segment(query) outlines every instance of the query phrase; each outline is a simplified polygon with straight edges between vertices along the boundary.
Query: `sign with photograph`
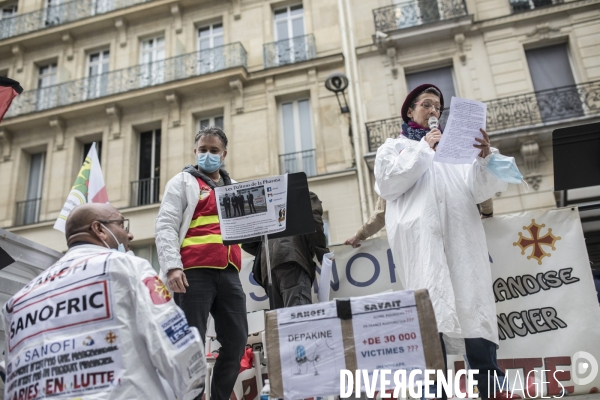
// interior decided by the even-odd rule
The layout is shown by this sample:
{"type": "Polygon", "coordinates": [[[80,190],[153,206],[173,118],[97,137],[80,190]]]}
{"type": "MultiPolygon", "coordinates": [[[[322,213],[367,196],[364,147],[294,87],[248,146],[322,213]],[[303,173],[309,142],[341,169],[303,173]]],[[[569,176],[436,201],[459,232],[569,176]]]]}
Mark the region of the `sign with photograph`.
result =
{"type": "Polygon", "coordinates": [[[287,196],[287,174],[234,184],[215,188],[215,192],[222,235],[224,241],[233,241],[280,232],[286,230],[287,196]]]}

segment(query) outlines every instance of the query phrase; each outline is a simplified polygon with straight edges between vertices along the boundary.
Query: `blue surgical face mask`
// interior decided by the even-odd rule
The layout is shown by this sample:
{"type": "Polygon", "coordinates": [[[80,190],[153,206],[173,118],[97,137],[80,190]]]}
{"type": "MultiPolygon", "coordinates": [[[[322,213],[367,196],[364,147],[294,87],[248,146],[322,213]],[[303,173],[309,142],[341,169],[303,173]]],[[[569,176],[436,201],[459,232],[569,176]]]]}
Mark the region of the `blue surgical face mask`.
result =
{"type": "Polygon", "coordinates": [[[491,158],[486,167],[488,171],[500,180],[510,183],[519,184],[523,181],[523,177],[518,168],[513,157],[509,157],[498,154],[493,154],[491,158]]]}
{"type": "MultiPolygon", "coordinates": [[[[102,224],[101,224],[111,235],[114,239],[118,246],[117,247],[117,251],[123,253],[127,253],[123,244],[119,242],[114,234],[107,228],[102,224]]],[[[101,239],[105,245],[106,247],[110,249],[110,247],[105,241],[101,239]]]]}
{"type": "Polygon", "coordinates": [[[203,171],[208,173],[212,173],[216,171],[221,165],[221,154],[214,154],[206,152],[207,153],[199,153],[197,159],[197,163],[199,168],[203,171]]]}

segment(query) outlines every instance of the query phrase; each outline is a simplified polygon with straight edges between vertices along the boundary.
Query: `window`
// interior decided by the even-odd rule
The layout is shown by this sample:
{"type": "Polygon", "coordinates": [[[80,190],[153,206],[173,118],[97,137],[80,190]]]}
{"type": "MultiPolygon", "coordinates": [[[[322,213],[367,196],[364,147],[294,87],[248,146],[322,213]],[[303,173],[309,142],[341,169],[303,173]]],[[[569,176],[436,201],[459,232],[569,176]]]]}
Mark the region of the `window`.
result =
{"type": "Polygon", "coordinates": [[[152,204],[158,202],[160,167],[161,130],[158,129],[140,133],[140,143],[139,164],[138,181],[132,182],[132,194],[131,198],[133,205],[139,205],[152,204]]]}
{"type": "Polygon", "coordinates": [[[133,251],[135,255],[142,258],[146,260],[151,264],[153,268],[157,273],[160,272],[160,265],[158,261],[158,258],[156,245],[152,244],[151,245],[139,246],[131,246],[131,250],[133,251]]]}
{"type": "Polygon", "coordinates": [[[224,121],[223,116],[213,116],[215,117],[210,117],[198,119],[197,122],[197,129],[195,130],[199,131],[204,128],[210,126],[215,126],[221,128],[223,131],[224,127],[224,121]]]}
{"type": "Polygon", "coordinates": [[[16,34],[15,29],[17,21],[11,18],[17,15],[17,10],[18,8],[16,4],[6,5],[0,8],[0,37],[5,38],[13,36],[16,34]]]}
{"type": "Polygon", "coordinates": [[[0,16],[0,20],[11,18],[17,15],[18,6],[15,4],[13,5],[7,5],[2,7],[1,9],[0,16]]]}
{"type": "Polygon", "coordinates": [[[114,8],[114,3],[113,5],[114,0],[92,0],[92,13],[95,14],[99,14],[106,13],[113,10],[114,8]]]}
{"type": "MultiPolygon", "coordinates": [[[[442,10],[447,7],[441,2],[429,0],[415,0],[411,1],[401,0],[394,0],[393,3],[395,5],[394,14],[397,29],[401,29],[424,24],[441,20],[440,7],[442,10]]],[[[452,10],[448,9],[446,18],[453,16],[453,12],[455,13],[459,10],[452,10]]],[[[453,4],[457,8],[460,6],[453,4]]]]}
{"type": "Polygon", "coordinates": [[[56,94],[57,96],[56,86],[57,64],[53,63],[39,68],[38,73],[38,80],[37,84],[38,90],[37,107],[38,111],[56,106],[57,102],[56,94]]]}
{"type": "Polygon", "coordinates": [[[142,87],[156,85],[164,82],[164,77],[165,41],[164,36],[160,36],[142,41],[141,46],[140,65],[140,86],[142,87]]]}
{"type": "Polygon", "coordinates": [[[308,52],[305,35],[303,11],[303,6],[301,5],[290,6],[279,10],[275,10],[274,14],[276,49],[277,57],[279,62],[278,65],[290,64],[301,60],[305,60],[308,52]]]}
{"type": "Polygon", "coordinates": [[[445,127],[449,113],[450,103],[452,96],[456,96],[456,93],[453,79],[452,68],[450,67],[447,67],[421,72],[406,75],[407,85],[409,92],[418,86],[425,83],[431,83],[438,87],[442,92],[445,102],[445,109],[446,109],[440,118],[440,125],[445,127]]]}
{"type": "Polygon", "coordinates": [[[574,117],[584,115],[581,101],[577,91],[567,52],[566,44],[560,44],[526,51],[526,57],[537,100],[540,115],[543,121],[563,117],[574,117]]]}
{"type": "Polygon", "coordinates": [[[309,176],[316,175],[316,165],[310,108],[310,101],[307,99],[281,103],[281,127],[283,139],[282,144],[282,148],[283,152],[280,156],[280,163],[281,173],[305,172],[309,176]]]}
{"type": "MultiPolygon", "coordinates": [[[[85,160],[90,150],[93,143],[92,141],[91,143],[87,143],[83,145],[83,154],[82,165],[85,160]]],[[[98,159],[101,160],[102,145],[102,141],[97,141],[96,144],[96,148],[98,156],[98,159]]]]}
{"type": "Polygon", "coordinates": [[[42,195],[44,171],[46,152],[34,154],[30,155],[29,174],[27,184],[26,200],[17,203],[17,218],[16,225],[23,225],[37,223],[39,220],[39,215],[42,195]]]}
{"type": "Polygon", "coordinates": [[[108,85],[109,57],[109,50],[99,51],[88,55],[86,74],[87,78],[86,83],[86,99],[91,99],[107,95],[108,85]]]}
{"type": "Polygon", "coordinates": [[[219,23],[199,28],[198,33],[197,45],[198,49],[198,61],[199,73],[201,74],[223,69],[225,65],[224,55],[222,47],[224,43],[223,32],[223,27],[222,23],[219,23]]]}
{"type": "Polygon", "coordinates": [[[562,3],[564,0],[510,0],[511,5],[514,12],[521,12],[526,11],[545,6],[562,3]]]}
{"type": "Polygon", "coordinates": [[[63,19],[62,11],[63,7],[59,7],[66,1],[62,0],[46,0],[45,13],[45,22],[46,26],[58,25],[62,23],[62,17],[63,19]]]}

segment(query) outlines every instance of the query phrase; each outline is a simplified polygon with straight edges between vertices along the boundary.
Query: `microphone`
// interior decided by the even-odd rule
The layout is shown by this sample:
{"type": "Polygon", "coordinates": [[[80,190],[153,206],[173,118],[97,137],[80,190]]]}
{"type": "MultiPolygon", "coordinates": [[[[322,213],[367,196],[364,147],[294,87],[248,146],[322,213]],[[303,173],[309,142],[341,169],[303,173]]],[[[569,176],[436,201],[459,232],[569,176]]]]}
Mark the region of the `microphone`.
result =
{"type": "MultiPolygon", "coordinates": [[[[436,116],[431,116],[428,121],[428,123],[430,130],[438,128],[439,124],[438,118],[434,117],[436,116]]],[[[435,150],[439,142],[436,142],[433,148],[435,150]]]]}

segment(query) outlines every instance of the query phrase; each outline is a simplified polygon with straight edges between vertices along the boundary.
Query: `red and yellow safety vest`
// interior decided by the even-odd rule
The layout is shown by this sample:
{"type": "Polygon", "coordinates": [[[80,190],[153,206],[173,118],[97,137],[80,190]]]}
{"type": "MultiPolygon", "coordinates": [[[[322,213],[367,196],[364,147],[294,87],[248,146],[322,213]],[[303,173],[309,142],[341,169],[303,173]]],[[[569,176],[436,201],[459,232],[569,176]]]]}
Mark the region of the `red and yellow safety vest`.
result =
{"type": "Polygon", "coordinates": [[[224,269],[230,264],[234,265],[239,271],[241,268],[241,249],[239,245],[225,246],[223,243],[219,222],[216,199],[214,191],[201,179],[196,176],[200,189],[200,197],[196,207],[188,230],[181,246],[181,256],[184,269],[203,268],[211,268],[224,269]]]}

